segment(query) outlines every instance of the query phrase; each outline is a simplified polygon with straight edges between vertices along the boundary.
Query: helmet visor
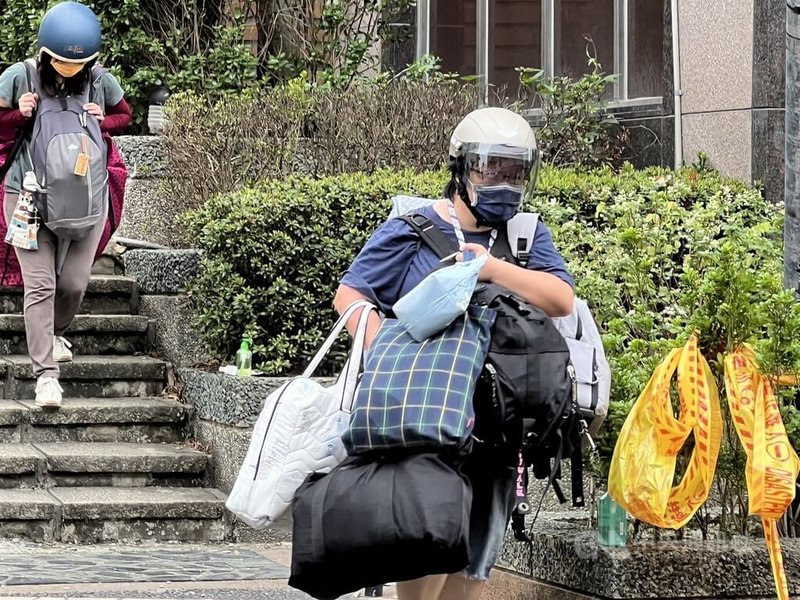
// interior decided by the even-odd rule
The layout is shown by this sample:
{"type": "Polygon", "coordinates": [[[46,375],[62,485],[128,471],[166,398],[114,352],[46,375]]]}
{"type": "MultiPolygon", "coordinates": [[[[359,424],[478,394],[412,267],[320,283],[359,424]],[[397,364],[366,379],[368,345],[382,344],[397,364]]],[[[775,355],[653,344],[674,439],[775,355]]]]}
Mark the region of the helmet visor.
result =
{"type": "Polygon", "coordinates": [[[535,148],[482,143],[466,145],[464,154],[468,173],[474,176],[479,183],[492,185],[499,184],[526,185],[538,160],[538,152],[535,148]]]}

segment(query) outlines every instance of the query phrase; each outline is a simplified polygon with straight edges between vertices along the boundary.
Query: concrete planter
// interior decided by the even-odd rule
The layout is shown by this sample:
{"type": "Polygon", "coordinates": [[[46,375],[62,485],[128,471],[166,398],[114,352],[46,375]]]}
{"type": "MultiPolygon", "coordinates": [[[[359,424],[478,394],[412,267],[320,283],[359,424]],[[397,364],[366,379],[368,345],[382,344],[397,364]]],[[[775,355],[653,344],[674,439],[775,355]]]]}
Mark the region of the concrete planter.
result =
{"type": "MultiPolygon", "coordinates": [[[[611,549],[597,542],[597,531],[588,528],[586,513],[558,514],[541,514],[534,527],[532,549],[514,540],[509,531],[498,565],[498,570],[485,597],[509,600],[525,598],[538,600],[678,598],[695,599],[726,598],[746,599],[775,598],[775,591],[768,553],[763,538],[738,537],[730,541],[706,541],[690,539],[658,541],[637,541],[625,547],[611,549]]],[[[800,593],[800,541],[795,539],[782,540],[785,566],[792,595],[800,593]]]]}
{"type": "MultiPolygon", "coordinates": [[[[182,387],[182,398],[184,402],[193,406],[196,418],[193,428],[195,436],[208,450],[212,457],[215,481],[221,490],[229,493],[250,444],[254,424],[268,395],[282,385],[288,378],[272,377],[266,378],[257,377],[241,378],[194,369],[184,368],[178,370],[178,377],[182,387]]],[[[320,378],[322,384],[333,383],[334,378],[320,378]]]]}

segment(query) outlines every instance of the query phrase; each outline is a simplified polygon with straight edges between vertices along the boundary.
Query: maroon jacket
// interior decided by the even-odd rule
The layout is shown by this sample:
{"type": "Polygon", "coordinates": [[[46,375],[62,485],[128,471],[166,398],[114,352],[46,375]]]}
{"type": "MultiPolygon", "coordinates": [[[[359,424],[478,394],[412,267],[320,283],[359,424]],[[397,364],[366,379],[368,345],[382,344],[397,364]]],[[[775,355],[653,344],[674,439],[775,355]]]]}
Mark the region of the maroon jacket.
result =
{"type": "MultiPolygon", "coordinates": [[[[101,123],[101,129],[108,148],[108,156],[107,163],[109,174],[108,184],[111,203],[111,210],[95,256],[100,257],[111,236],[118,227],[123,213],[124,195],[128,172],[122,157],[110,136],[122,133],[132,120],[131,110],[124,98],[116,105],[108,109],[105,119],[101,123]]],[[[3,242],[7,229],[4,210],[0,210],[0,287],[17,287],[22,285],[21,271],[15,253],[10,245],[3,242]]],[[[24,126],[28,120],[17,109],[7,108],[0,108],[0,166],[4,164],[13,145],[17,129],[24,126]]],[[[4,198],[5,188],[0,181],[0,196],[4,198]]]]}

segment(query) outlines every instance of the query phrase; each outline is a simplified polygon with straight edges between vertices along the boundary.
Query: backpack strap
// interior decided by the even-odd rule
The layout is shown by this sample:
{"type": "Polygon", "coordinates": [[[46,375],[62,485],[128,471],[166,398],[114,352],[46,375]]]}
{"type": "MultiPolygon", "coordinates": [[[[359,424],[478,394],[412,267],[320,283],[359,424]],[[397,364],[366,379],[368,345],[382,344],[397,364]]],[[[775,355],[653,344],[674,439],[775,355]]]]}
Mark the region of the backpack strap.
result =
{"type": "Polygon", "coordinates": [[[419,236],[422,242],[434,251],[438,258],[442,259],[458,250],[458,244],[451,239],[439,229],[433,221],[423,214],[417,213],[411,213],[397,217],[408,224],[419,236]]]}
{"type": "MultiPolygon", "coordinates": [[[[505,226],[498,229],[498,235],[490,253],[496,257],[508,260],[515,260],[522,266],[527,266],[529,250],[533,240],[533,233],[538,223],[538,213],[520,213],[505,226]]],[[[422,242],[426,244],[441,259],[458,250],[458,244],[442,232],[430,218],[420,213],[410,213],[397,217],[409,225],[419,236],[422,242]]]]}
{"type": "Polygon", "coordinates": [[[23,63],[25,67],[25,70],[27,86],[28,91],[32,93],[38,93],[38,73],[36,64],[34,59],[26,59],[23,63]]]}
{"type": "Polygon", "coordinates": [[[109,70],[96,64],[92,68],[90,81],[89,86],[89,102],[94,102],[95,90],[95,84],[97,84],[101,77],[105,75],[109,70]]]}
{"type": "Polygon", "coordinates": [[[585,507],[583,477],[584,473],[583,462],[583,456],[581,440],[582,436],[577,422],[573,427],[570,436],[572,439],[572,453],[570,458],[572,503],[573,507],[585,507]]]}
{"type": "Polygon", "coordinates": [[[515,215],[506,225],[505,230],[511,254],[520,266],[527,267],[531,248],[539,220],[539,214],[522,212],[515,215]]]}

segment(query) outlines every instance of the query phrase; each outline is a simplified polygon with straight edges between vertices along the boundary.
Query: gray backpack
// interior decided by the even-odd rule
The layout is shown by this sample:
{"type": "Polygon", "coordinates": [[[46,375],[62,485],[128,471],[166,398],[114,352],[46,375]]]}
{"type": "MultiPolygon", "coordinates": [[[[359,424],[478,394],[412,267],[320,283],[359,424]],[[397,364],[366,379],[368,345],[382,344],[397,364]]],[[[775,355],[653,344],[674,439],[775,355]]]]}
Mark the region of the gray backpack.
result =
{"type": "Polygon", "coordinates": [[[107,148],[102,136],[99,122],[84,110],[82,106],[91,101],[93,84],[97,74],[102,74],[101,69],[93,70],[92,79],[84,93],[79,96],[53,97],[41,92],[42,86],[34,61],[29,60],[25,62],[30,90],[38,94],[39,98],[30,144],[30,159],[39,188],[34,194],[34,202],[46,227],[59,238],[76,241],[85,238],[105,215],[107,202],[107,148]]]}

